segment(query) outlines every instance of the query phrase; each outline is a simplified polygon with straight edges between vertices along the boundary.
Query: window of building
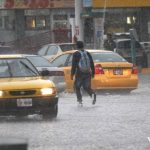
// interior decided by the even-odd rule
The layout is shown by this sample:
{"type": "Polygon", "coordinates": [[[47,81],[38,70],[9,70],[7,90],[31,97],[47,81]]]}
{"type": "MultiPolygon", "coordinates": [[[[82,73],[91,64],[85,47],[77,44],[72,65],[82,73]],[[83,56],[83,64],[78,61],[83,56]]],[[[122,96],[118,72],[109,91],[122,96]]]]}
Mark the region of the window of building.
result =
{"type": "Polygon", "coordinates": [[[15,26],[15,20],[14,22],[15,19],[14,10],[0,10],[0,29],[5,30],[14,30],[15,26]]]}
{"type": "Polygon", "coordinates": [[[0,21],[0,29],[3,29],[3,18],[1,16],[0,21]]]}
{"type": "Polygon", "coordinates": [[[46,25],[46,18],[43,16],[37,16],[36,19],[36,27],[39,28],[43,28],[44,27],[45,29],[46,25]]]}
{"type": "Polygon", "coordinates": [[[2,16],[0,19],[0,29],[9,30],[13,30],[14,28],[14,22],[10,16],[2,16]]]}
{"type": "Polygon", "coordinates": [[[53,16],[53,20],[67,20],[67,15],[63,15],[58,14],[54,15],[53,16]]]}
{"type": "Polygon", "coordinates": [[[26,17],[26,28],[29,29],[34,29],[35,27],[35,18],[33,17],[26,17]]]}
{"type": "Polygon", "coordinates": [[[50,23],[49,16],[26,16],[26,28],[27,30],[36,29],[48,29],[50,27],[50,23]]]}
{"type": "Polygon", "coordinates": [[[62,14],[57,14],[53,15],[53,23],[54,21],[53,26],[54,29],[58,29],[59,27],[59,29],[63,28],[67,28],[68,26],[67,15],[66,14],[60,15],[62,14]]]}

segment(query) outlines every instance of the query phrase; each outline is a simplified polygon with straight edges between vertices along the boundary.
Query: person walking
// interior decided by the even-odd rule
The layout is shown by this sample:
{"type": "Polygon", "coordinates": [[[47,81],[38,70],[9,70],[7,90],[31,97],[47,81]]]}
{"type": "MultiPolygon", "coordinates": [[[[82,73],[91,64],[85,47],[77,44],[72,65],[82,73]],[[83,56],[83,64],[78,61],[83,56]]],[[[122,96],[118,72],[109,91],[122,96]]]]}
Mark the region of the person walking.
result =
{"type": "Polygon", "coordinates": [[[104,42],[104,49],[107,50],[114,51],[114,50],[116,47],[116,45],[113,39],[112,38],[112,34],[111,33],[107,33],[107,38],[104,42]]]}
{"type": "Polygon", "coordinates": [[[94,78],[95,71],[94,67],[94,63],[91,54],[85,50],[84,49],[84,45],[83,41],[77,41],[77,47],[78,51],[76,51],[73,55],[71,71],[71,79],[72,81],[75,76],[74,86],[77,98],[77,100],[82,106],[82,98],[81,91],[81,87],[89,94],[93,101],[92,102],[93,106],[96,102],[96,96],[95,92],[91,89],[91,79],[94,78]]]}

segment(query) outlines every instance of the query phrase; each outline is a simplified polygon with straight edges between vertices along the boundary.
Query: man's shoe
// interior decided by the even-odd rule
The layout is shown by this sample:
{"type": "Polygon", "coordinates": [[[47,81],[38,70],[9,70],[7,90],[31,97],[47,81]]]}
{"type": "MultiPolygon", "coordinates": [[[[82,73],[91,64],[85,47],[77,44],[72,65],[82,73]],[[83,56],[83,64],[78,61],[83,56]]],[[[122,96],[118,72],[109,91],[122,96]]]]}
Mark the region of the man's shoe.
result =
{"type": "Polygon", "coordinates": [[[78,101],[79,106],[83,106],[82,100],[78,99],[77,101],[78,101]]]}
{"type": "Polygon", "coordinates": [[[94,92],[92,95],[92,100],[93,100],[92,102],[93,106],[96,102],[96,94],[94,92]]]}
{"type": "Polygon", "coordinates": [[[82,107],[83,105],[82,101],[79,101],[78,106],[82,107]]]}

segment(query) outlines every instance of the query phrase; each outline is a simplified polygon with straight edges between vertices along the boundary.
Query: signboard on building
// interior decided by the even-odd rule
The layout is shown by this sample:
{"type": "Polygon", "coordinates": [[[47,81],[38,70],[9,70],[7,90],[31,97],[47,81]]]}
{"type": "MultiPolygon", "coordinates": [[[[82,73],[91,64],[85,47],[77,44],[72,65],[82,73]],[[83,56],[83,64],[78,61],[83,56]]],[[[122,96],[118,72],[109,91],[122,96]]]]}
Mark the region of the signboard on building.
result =
{"type": "Polygon", "coordinates": [[[83,0],[83,7],[92,7],[92,0],[83,0]]]}
{"type": "Polygon", "coordinates": [[[34,8],[63,8],[74,7],[75,3],[74,0],[0,0],[0,9],[19,9],[34,8]]]}
{"type": "Polygon", "coordinates": [[[150,6],[150,0],[121,0],[123,1],[117,0],[93,0],[93,6],[91,7],[96,8],[104,8],[105,3],[106,3],[106,7],[108,8],[121,7],[146,7],[150,6]]]}

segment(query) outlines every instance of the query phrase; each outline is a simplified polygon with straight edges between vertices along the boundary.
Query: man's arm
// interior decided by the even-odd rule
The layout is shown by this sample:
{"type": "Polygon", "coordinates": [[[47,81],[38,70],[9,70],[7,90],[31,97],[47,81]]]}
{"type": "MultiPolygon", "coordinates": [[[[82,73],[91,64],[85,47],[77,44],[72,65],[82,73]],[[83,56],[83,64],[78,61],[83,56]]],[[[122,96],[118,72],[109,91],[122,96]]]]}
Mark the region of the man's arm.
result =
{"type": "Polygon", "coordinates": [[[95,69],[93,59],[90,53],[88,53],[89,56],[91,69],[92,73],[92,77],[94,77],[95,73],[95,69]]]}
{"type": "Polygon", "coordinates": [[[77,67],[76,58],[76,53],[77,52],[73,53],[72,63],[71,72],[71,78],[73,81],[73,76],[75,75],[76,67],[77,67]]]}

